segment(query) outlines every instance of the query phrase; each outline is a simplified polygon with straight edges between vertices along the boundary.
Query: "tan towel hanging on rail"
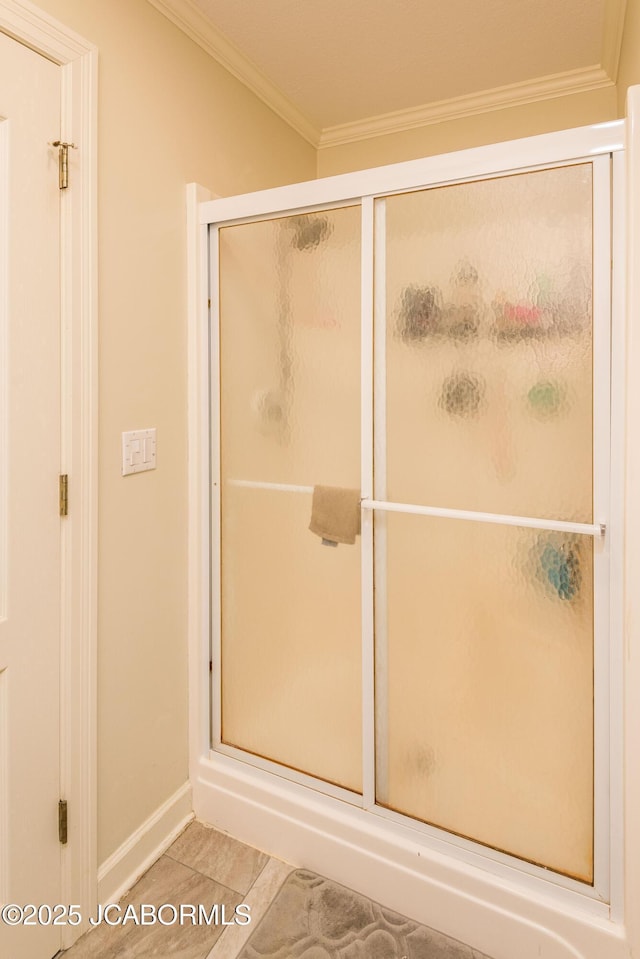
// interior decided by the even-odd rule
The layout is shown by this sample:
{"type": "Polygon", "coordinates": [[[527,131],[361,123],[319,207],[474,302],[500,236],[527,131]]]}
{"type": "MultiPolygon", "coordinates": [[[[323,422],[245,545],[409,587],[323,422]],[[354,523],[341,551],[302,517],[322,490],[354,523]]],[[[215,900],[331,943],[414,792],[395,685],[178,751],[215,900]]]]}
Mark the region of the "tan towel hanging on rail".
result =
{"type": "Polygon", "coordinates": [[[359,490],[325,486],[315,486],[313,490],[311,522],[309,529],[329,544],[354,544],[356,536],[360,533],[360,506],[361,494],[359,490]]]}

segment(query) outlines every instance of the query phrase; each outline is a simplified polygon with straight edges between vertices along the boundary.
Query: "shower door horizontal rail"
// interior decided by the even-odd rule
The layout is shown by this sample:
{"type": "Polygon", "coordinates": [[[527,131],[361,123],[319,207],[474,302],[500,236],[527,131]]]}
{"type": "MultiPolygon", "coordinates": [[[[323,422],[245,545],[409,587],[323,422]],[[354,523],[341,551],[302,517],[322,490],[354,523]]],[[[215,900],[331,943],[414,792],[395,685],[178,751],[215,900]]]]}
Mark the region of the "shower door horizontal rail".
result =
{"type": "Polygon", "coordinates": [[[261,489],[286,492],[291,492],[313,494],[313,486],[272,483],[268,482],[237,480],[228,480],[227,485],[240,488],[261,489]]]}
{"type": "MultiPolygon", "coordinates": [[[[567,521],[462,510],[368,499],[364,498],[360,501],[363,509],[402,513],[442,518],[555,531],[600,537],[606,534],[606,523],[589,524],[567,521]]],[[[310,486],[243,480],[229,480],[227,485],[243,488],[312,494],[314,487],[310,486]]]]}
{"type": "Polygon", "coordinates": [[[362,499],[361,506],[365,509],[420,515],[442,518],[470,521],[571,533],[575,533],[597,537],[604,536],[607,527],[604,523],[594,524],[587,524],[568,521],[518,516],[417,505],[366,499],[362,499]]]}

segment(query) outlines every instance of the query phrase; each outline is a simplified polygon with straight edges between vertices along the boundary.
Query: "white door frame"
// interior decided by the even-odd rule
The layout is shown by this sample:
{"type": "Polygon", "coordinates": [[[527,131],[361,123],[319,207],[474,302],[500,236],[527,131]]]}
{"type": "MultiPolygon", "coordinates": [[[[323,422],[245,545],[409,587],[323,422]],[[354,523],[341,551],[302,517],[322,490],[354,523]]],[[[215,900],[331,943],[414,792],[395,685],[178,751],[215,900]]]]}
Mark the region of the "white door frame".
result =
{"type": "Polygon", "coordinates": [[[87,926],[87,918],[95,914],[97,899],[96,725],[97,598],[97,110],[97,48],[25,0],[0,0],[0,29],[61,66],[61,140],[76,143],[77,149],[69,151],[71,187],[61,201],[61,471],[69,475],[69,516],[62,523],[61,550],[61,793],[69,807],[69,841],[62,854],[61,903],[79,905],[84,921],[81,927],[64,927],[63,946],[68,947],[87,926]]]}

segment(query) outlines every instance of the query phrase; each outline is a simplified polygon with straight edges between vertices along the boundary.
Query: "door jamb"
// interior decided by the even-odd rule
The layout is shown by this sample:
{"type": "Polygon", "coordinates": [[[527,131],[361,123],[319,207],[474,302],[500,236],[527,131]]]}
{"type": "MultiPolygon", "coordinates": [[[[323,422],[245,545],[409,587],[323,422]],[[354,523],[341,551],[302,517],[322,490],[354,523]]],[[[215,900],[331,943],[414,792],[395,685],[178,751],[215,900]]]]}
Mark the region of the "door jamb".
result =
{"type": "Polygon", "coordinates": [[[61,902],[77,904],[84,919],[79,927],[64,926],[62,947],[67,948],[88,926],[87,919],[94,914],[97,902],[96,716],[97,656],[97,152],[97,48],[26,0],[0,0],[0,30],[61,66],[61,139],[78,145],[69,155],[71,187],[61,200],[61,435],[60,472],[69,474],[70,498],[69,516],[61,521],[61,764],[60,771],[61,795],[70,805],[69,844],[61,848],[61,902]]]}

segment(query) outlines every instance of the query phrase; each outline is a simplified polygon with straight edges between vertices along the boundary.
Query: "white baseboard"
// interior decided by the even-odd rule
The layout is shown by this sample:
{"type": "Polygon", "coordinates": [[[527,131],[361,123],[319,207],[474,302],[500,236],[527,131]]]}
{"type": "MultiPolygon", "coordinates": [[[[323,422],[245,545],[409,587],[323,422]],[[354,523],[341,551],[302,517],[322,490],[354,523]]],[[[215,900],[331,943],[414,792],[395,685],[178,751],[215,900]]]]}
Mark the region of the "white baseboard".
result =
{"type": "Polygon", "coordinates": [[[164,803],[98,868],[98,900],[100,904],[116,903],[135,883],[141,876],[163,853],[193,817],[191,785],[187,781],[179,790],[164,803]]]}
{"type": "Polygon", "coordinates": [[[551,883],[546,894],[518,884],[432,850],[360,809],[347,805],[218,755],[200,761],[193,783],[195,815],[201,820],[294,865],[310,869],[352,888],[396,911],[466,943],[494,959],[618,959],[630,959],[625,928],[610,920],[604,904],[587,903],[584,909],[551,883]]]}

